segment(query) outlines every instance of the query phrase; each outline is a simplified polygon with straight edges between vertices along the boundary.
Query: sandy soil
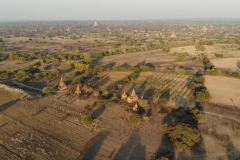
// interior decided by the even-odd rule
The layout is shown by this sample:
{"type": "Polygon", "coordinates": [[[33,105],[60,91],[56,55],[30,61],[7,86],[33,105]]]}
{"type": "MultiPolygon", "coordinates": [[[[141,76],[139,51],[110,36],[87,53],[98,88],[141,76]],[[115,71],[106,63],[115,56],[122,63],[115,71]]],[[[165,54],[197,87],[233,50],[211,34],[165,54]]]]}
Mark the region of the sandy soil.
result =
{"type": "Polygon", "coordinates": [[[150,63],[156,67],[158,67],[155,69],[163,69],[169,67],[182,67],[196,69],[203,69],[203,64],[201,63],[197,63],[189,59],[183,62],[176,62],[176,56],[171,55],[166,53],[164,53],[160,50],[153,50],[151,51],[139,52],[122,54],[110,56],[103,57],[102,59],[96,59],[97,62],[108,66],[112,66],[116,65],[129,66],[133,67],[134,66],[139,62],[146,63],[144,64],[150,63]]]}
{"type": "Polygon", "coordinates": [[[215,66],[221,68],[219,69],[230,70],[235,71],[240,70],[240,58],[219,58],[215,59],[211,59],[211,61],[215,66]]]}
{"type": "Polygon", "coordinates": [[[238,79],[225,77],[217,76],[205,76],[206,80],[205,84],[210,93],[212,98],[211,101],[212,102],[221,104],[234,105],[240,107],[240,80],[238,79]]]}

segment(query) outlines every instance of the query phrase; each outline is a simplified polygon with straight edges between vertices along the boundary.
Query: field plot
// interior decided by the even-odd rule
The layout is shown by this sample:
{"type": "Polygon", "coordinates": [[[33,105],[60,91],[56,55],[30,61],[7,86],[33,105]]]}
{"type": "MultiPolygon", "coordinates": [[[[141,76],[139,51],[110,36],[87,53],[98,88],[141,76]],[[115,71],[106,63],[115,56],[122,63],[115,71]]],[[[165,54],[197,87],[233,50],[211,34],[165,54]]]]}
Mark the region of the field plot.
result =
{"type": "Polygon", "coordinates": [[[216,59],[211,59],[211,61],[214,65],[214,66],[218,67],[223,70],[234,71],[239,71],[240,69],[240,58],[218,58],[216,59]]]}
{"type": "Polygon", "coordinates": [[[236,106],[240,106],[240,83],[239,79],[230,78],[226,77],[222,77],[216,76],[218,77],[212,76],[205,76],[206,80],[206,82],[205,84],[210,93],[212,97],[211,102],[213,102],[219,104],[224,104],[236,106]]]}
{"type": "Polygon", "coordinates": [[[171,74],[157,73],[153,73],[152,75],[147,77],[147,78],[137,81],[133,84],[129,85],[126,85],[124,89],[125,90],[129,93],[131,93],[132,89],[134,88],[140,97],[141,95],[146,99],[152,100],[156,103],[157,103],[159,99],[165,99],[169,101],[169,105],[174,105],[175,103],[179,105],[181,105],[187,107],[190,105],[194,105],[195,101],[194,98],[193,91],[187,89],[186,85],[188,81],[189,81],[193,78],[191,76],[187,76],[179,74],[171,74]]]}
{"type": "Polygon", "coordinates": [[[204,67],[202,63],[197,63],[191,60],[187,60],[183,62],[176,62],[176,57],[178,56],[169,55],[171,54],[164,53],[160,50],[151,50],[153,51],[148,51],[131,53],[116,55],[103,57],[102,59],[96,60],[100,62],[99,63],[109,66],[119,65],[122,66],[134,66],[138,63],[141,62],[144,64],[151,64],[156,67],[155,68],[159,67],[165,69],[163,68],[172,67],[182,67],[196,69],[201,69],[201,71],[204,67]]]}

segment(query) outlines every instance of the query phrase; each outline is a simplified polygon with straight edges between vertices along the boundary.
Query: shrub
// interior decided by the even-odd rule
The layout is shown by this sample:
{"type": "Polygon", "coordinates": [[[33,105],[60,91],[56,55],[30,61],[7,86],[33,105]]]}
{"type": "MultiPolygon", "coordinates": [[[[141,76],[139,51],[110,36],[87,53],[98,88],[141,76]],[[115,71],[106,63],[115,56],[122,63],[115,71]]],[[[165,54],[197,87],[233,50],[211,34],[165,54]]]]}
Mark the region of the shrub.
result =
{"type": "Polygon", "coordinates": [[[215,56],[218,58],[224,58],[224,55],[222,54],[216,54],[215,56]]]}
{"type": "Polygon", "coordinates": [[[150,67],[145,65],[140,65],[140,68],[142,72],[146,72],[153,71],[153,68],[150,67]]]}
{"type": "Polygon", "coordinates": [[[44,87],[42,90],[42,92],[48,95],[56,94],[55,93],[55,89],[52,87],[44,87]]]}
{"type": "Polygon", "coordinates": [[[140,73],[141,71],[142,70],[138,67],[133,67],[133,71],[136,73],[140,73]]]}
{"type": "Polygon", "coordinates": [[[128,76],[131,81],[135,81],[136,80],[136,76],[133,74],[131,74],[128,76]]]}
{"type": "Polygon", "coordinates": [[[204,51],[206,49],[205,46],[201,45],[199,45],[195,46],[196,49],[202,51],[204,51]]]}
{"type": "Polygon", "coordinates": [[[20,70],[19,72],[15,74],[16,79],[20,81],[21,82],[25,81],[28,77],[29,79],[29,75],[23,70],[20,70]]]}
{"type": "Polygon", "coordinates": [[[87,125],[92,124],[93,120],[93,117],[90,115],[86,116],[86,117],[82,119],[82,123],[87,124],[87,125]]]}
{"type": "Polygon", "coordinates": [[[122,80],[122,81],[127,83],[127,82],[131,81],[130,80],[128,76],[125,76],[122,80]]]}
{"type": "Polygon", "coordinates": [[[70,78],[74,78],[75,76],[75,72],[70,72],[66,74],[68,75],[67,76],[70,78]]]}
{"type": "Polygon", "coordinates": [[[149,107],[148,100],[140,99],[139,98],[138,103],[139,107],[145,110],[149,109],[149,107]]]}
{"type": "Polygon", "coordinates": [[[95,67],[94,65],[94,70],[96,70],[98,72],[103,72],[107,69],[102,65],[96,65],[95,67]]]}
{"type": "Polygon", "coordinates": [[[42,73],[35,73],[34,76],[36,79],[41,79],[43,77],[42,73]]]}
{"type": "Polygon", "coordinates": [[[93,92],[93,88],[89,86],[85,85],[84,84],[83,88],[82,88],[85,93],[92,93],[93,92]]]}
{"type": "Polygon", "coordinates": [[[210,100],[211,98],[210,94],[208,90],[205,89],[201,91],[196,93],[196,98],[194,99],[198,102],[202,102],[210,100]]]}
{"type": "Polygon", "coordinates": [[[160,100],[159,98],[158,105],[162,106],[166,106],[168,103],[167,99],[165,98],[161,98],[160,100]]]}
{"type": "Polygon", "coordinates": [[[197,84],[195,82],[191,82],[187,84],[187,88],[193,90],[197,87],[197,84]]]}
{"type": "Polygon", "coordinates": [[[168,114],[166,113],[158,113],[158,117],[161,119],[162,119],[168,114]]]}
{"type": "Polygon", "coordinates": [[[194,77],[194,82],[199,83],[204,83],[205,82],[205,78],[202,76],[198,77],[194,77]]]}
{"type": "Polygon", "coordinates": [[[91,111],[91,106],[90,105],[86,105],[85,107],[84,105],[84,112],[85,114],[89,114],[91,111]]]}
{"type": "Polygon", "coordinates": [[[222,72],[221,71],[219,68],[216,67],[212,69],[210,74],[213,75],[217,76],[221,75],[222,72]]]}
{"type": "Polygon", "coordinates": [[[105,107],[109,108],[113,108],[115,105],[116,107],[116,103],[112,102],[107,102],[105,105],[105,107]]]}
{"type": "Polygon", "coordinates": [[[183,62],[184,61],[184,57],[180,56],[179,55],[176,59],[176,62],[183,62]]]}
{"type": "Polygon", "coordinates": [[[136,125],[141,121],[141,117],[137,114],[133,113],[135,114],[130,115],[127,120],[130,126],[131,125],[136,125]]]}

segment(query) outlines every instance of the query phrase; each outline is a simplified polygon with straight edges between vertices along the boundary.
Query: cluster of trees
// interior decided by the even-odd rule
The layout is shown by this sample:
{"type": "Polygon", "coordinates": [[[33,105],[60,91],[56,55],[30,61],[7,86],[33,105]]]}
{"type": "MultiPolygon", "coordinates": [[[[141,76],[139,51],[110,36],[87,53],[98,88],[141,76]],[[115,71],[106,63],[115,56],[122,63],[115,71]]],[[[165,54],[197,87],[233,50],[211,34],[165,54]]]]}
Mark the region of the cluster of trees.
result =
{"type": "Polygon", "coordinates": [[[177,58],[176,59],[177,62],[183,62],[187,56],[190,56],[188,52],[182,52],[184,53],[179,53],[177,58]]]}
{"type": "Polygon", "coordinates": [[[211,46],[215,45],[215,42],[211,41],[207,41],[201,40],[199,41],[199,45],[210,45],[211,46]]]}

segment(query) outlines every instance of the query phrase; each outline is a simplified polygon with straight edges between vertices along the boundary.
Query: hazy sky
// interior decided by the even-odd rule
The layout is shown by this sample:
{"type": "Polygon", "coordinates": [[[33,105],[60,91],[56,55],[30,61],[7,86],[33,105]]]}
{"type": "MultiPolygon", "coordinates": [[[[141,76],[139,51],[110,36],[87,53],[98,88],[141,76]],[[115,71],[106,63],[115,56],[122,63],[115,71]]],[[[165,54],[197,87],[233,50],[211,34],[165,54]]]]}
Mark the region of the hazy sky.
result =
{"type": "Polygon", "coordinates": [[[164,19],[209,18],[223,18],[240,19],[240,0],[0,0],[0,21],[39,20],[95,20],[93,19],[102,20],[129,20],[164,19]]]}

